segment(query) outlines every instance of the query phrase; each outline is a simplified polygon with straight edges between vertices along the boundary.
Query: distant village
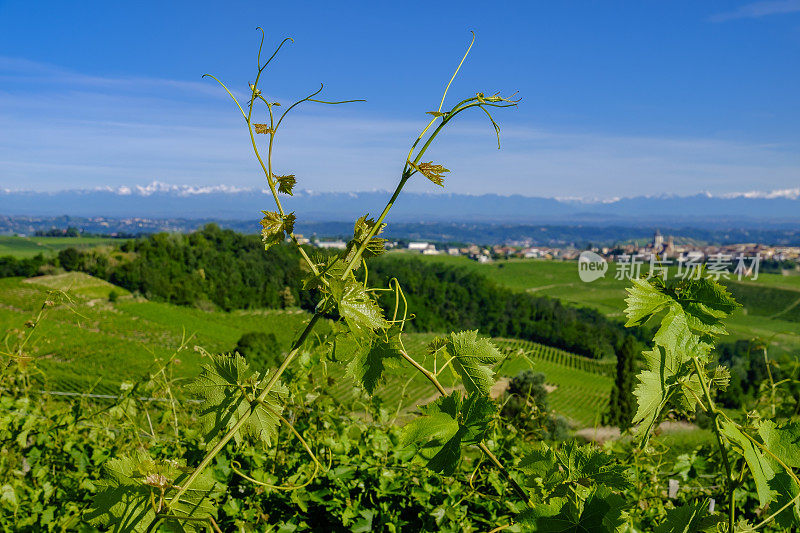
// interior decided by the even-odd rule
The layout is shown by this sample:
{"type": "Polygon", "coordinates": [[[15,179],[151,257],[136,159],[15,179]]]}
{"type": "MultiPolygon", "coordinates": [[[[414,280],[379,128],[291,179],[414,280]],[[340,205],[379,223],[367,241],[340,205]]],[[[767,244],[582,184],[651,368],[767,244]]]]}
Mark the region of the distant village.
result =
{"type": "MultiPolygon", "coordinates": [[[[800,246],[762,244],[754,242],[719,245],[703,245],[684,237],[663,236],[657,229],[651,240],[621,243],[613,246],[595,246],[579,248],[565,241],[552,245],[533,244],[529,241],[511,241],[504,244],[482,245],[471,243],[456,244],[422,240],[400,239],[387,241],[386,249],[425,255],[439,255],[462,256],[481,263],[502,259],[577,260],[582,252],[589,250],[611,262],[645,261],[654,254],[661,260],[668,259],[678,263],[690,262],[703,263],[723,257],[735,260],[739,258],[757,258],[762,262],[787,263],[782,268],[800,268],[800,246]]],[[[96,217],[79,219],[66,217],[0,217],[0,234],[72,237],[85,234],[121,238],[133,238],[141,234],[162,231],[189,231],[198,227],[198,222],[179,219],[165,219],[129,218],[115,219],[96,217]],[[65,229],[57,227],[70,222],[75,223],[65,229]]],[[[347,244],[345,240],[313,236],[309,238],[296,234],[299,243],[329,249],[345,249],[347,244]]],[[[234,229],[246,232],[251,228],[243,222],[243,227],[234,229]]]]}
{"type": "MultiPolygon", "coordinates": [[[[677,244],[672,236],[665,237],[657,230],[650,242],[621,244],[613,247],[593,247],[587,248],[609,261],[629,261],[632,256],[647,257],[655,255],[662,259],[670,258],[679,261],[705,262],[715,257],[728,257],[734,259],[742,257],[782,262],[789,261],[800,264],[800,246],[772,246],[756,243],[741,243],[715,246],[711,245],[677,244]]],[[[572,247],[554,247],[530,246],[519,243],[489,246],[482,246],[474,244],[458,246],[422,241],[387,241],[386,248],[427,255],[440,255],[463,256],[481,263],[486,263],[494,260],[515,258],[524,259],[577,260],[583,250],[572,247]]],[[[326,240],[310,239],[298,236],[299,242],[322,248],[335,249],[344,249],[347,244],[344,240],[326,240]]]]}

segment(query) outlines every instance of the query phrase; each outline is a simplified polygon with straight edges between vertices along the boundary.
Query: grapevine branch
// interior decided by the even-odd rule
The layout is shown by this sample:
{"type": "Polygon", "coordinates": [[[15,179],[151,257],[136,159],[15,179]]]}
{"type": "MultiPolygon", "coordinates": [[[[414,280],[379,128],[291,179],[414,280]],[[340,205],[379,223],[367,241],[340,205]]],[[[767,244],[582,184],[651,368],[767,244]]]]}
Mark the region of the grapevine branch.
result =
{"type": "MultiPolygon", "coordinates": [[[[250,84],[251,93],[246,111],[224,83],[212,75],[205,74],[219,83],[236,104],[246,123],[252,147],[266,179],[282,221],[287,218],[279,196],[272,167],[272,153],[276,133],[287,113],[300,104],[308,101],[332,105],[364,100],[351,100],[334,102],[315,99],[323,87],[289,106],[276,121],[273,107],[281,105],[263,98],[258,86],[263,71],[288,39],[284,40],[266,63],[262,66],[260,60],[264,37],[263,29],[257,28],[263,32],[258,54],[258,72],[254,83],[250,84]],[[253,107],[257,99],[266,104],[269,117],[269,127],[258,133],[267,133],[269,138],[266,162],[259,152],[252,120],[253,107]]],[[[345,281],[356,266],[362,262],[363,254],[370,241],[382,227],[383,222],[408,180],[417,172],[422,172],[419,162],[434,140],[453,117],[470,108],[479,107],[487,114],[499,137],[499,128],[486,107],[507,107],[516,106],[519,100],[512,100],[495,95],[487,97],[481,93],[457,103],[447,114],[441,112],[448,90],[472,47],[472,42],[446,87],[438,111],[431,113],[433,117],[415,140],[404,165],[399,183],[375,224],[371,226],[368,232],[345,267],[341,279],[345,281]],[[412,161],[413,152],[439,117],[440,122],[427,138],[412,161]]],[[[249,411],[240,418],[205,456],[167,506],[179,500],[213,459],[226,445],[253,414],[257,406],[261,404],[299,352],[301,346],[321,316],[319,309],[313,316],[281,365],[272,375],[260,393],[251,404],[249,411]]],[[[521,497],[528,503],[529,498],[525,490],[516,483],[505,468],[483,442],[478,446],[510,482],[521,497]]],[[[292,229],[284,227],[286,233],[299,251],[303,259],[315,276],[320,276],[319,270],[300,245],[292,229]]],[[[432,382],[440,393],[445,394],[436,376],[414,361],[403,349],[403,356],[408,360],[432,382]]]]}
{"type": "MultiPolygon", "coordinates": [[[[512,486],[514,490],[521,499],[527,503],[531,501],[530,497],[525,489],[522,487],[513,479],[508,471],[499,460],[491,451],[485,443],[482,442],[477,445],[481,450],[489,459],[495,467],[499,470],[512,486]]],[[[444,388],[434,374],[421,365],[403,349],[399,351],[403,358],[428,379],[443,397],[447,394],[444,388]]]]}
{"type": "Polygon", "coordinates": [[[699,359],[695,354],[692,359],[702,387],[704,396],[708,406],[708,412],[712,414],[714,432],[721,455],[726,474],[726,486],[728,494],[729,511],[728,518],[728,531],[733,533],[735,526],[735,494],[736,484],[733,476],[729,459],[727,449],[723,442],[719,426],[719,418],[722,414],[716,406],[710,393],[709,387],[699,359]]]}
{"type": "Polygon", "coordinates": [[[300,348],[314,327],[316,323],[321,317],[321,313],[315,313],[297,340],[293,345],[291,350],[280,367],[272,376],[272,377],[261,392],[251,404],[250,408],[247,413],[240,417],[234,425],[206,455],[198,466],[186,480],[176,495],[167,506],[169,507],[183,495],[191,486],[197,478],[213,459],[225,446],[234,436],[241,427],[250,417],[255,412],[256,408],[267,396],[272,389],[279,378],[299,352],[300,348]]]}

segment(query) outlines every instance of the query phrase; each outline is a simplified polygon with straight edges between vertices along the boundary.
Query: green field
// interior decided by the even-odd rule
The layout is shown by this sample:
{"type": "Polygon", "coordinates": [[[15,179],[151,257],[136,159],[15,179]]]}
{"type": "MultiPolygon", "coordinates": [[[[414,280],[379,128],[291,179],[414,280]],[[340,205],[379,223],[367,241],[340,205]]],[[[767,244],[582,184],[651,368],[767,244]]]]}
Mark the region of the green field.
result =
{"type": "MultiPolygon", "coordinates": [[[[121,382],[135,380],[145,376],[155,360],[168,358],[184,343],[185,347],[178,355],[177,378],[188,378],[197,375],[202,359],[195,346],[199,346],[212,353],[229,352],[244,332],[259,331],[274,333],[280,344],[288,348],[310,316],[301,310],[243,310],[231,312],[209,311],[131,298],[124,290],[85,274],[69,273],[28,279],[14,278],[0,279],[0,330],[16,335],[25,330],[25,322],[32,318],[53,289],[68,290],[73,302],[52,308],[38,327],[31,349],[46,377],[46,388],[59,391],[117,393],[121,382]],[[112,288],[123,296],[113,304],[106,299],[112,288]]],[[[566,416],[579,426],[593,425],[606,404],[611,386],[612,367],[607,363],[590,360],[558,349],[526,341],[496,339],[497,343],[509,356],[498,368],[498,376],[511,377],[528,368],[545,373],[550,388],[549,403],[555,411],[566,416]]],[[[402,414],[435,395],[430,383],[421,374],[400,370],[391,370],[378,394],[388,408],[402,414]]],[[[328,364],[316,371],[319,376],[333,379],[328,391],[341,400],[355,399],[363,394],[344,373],[342,365],[328,364]]],[[[404,343],[410,353],[430,366],[425,347],[434,334],[415,333],[404,335],[404,343]]],[[[443,386],[450,387],[455,381],[448,370],[440,375],[443,386]]]]}
{"type": "MultiPolygon", "coordinates": [[[[431,256],[415,255],[418,259],[463,267],[482,274],[509,288],[533,294],[557,298],[570,303],[594,308],[609,317],[622,319],[625,306],[626,288],[630,286],[630,281],[614,279],[614,270],[611,266],[605,277],[590,283],[584,283],[578,278],[576,261],[532,260],[510,259],[481,264],[461,256],[431,256]]],[[[729,324],[730,340],[758,337],[770,341],[770,348],[777,353],[800,354],[800,302],[800,275],[784,275],[760,273],[756,281],[744,280],[731,283],[729,288],[745,307],[734,314],[729,324]]]]}
{"type": "Polygon", "coordinates": [[[116,239],[91,236],[81,237],[23,237],[0,235],[0,256],[10,255],[19,258],[32,257],[40,253],[46,256],[55,254],[62,250],[70,247],[81,248],[90,248],[98,246],[111,244],[120,240],[116,239]]]}

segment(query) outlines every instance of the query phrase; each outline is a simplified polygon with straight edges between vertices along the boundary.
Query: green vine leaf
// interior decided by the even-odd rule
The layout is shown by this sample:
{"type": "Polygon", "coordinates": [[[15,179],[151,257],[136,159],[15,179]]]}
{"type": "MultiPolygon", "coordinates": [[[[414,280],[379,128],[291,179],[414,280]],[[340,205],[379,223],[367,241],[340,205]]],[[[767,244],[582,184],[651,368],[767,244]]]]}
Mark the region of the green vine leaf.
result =
{"type": "Polygon", "coordinates": [[[699,376],[693,372],[693,366],[688,355],[683,352],[661,346],[655,345],[652,350],[642,352],[646,368],[636,376],[639,381],[632,394],[637,398],[638,409],[632,420],[632,424],[638,424],[637,433],[642,439],[642,444],[646,444],[652,431],[658,422],[665,408],[672,402],[687,411],[695,411],[697,400],[703,393],[699,376]]]}
{"type": "Polygon", "coordinates": [[[552,490],[553,486],[563,482],[566,478],[566,474],[559,466],[554,450],[543,442],[538,442],[528,454],[523,457],[519,465],[519,469],[528,476],[528,485],[533,486],[537,484],[537,480],[541,480],[545,486],[551,485],[547,490],[552,490]]]}
{"type": "Polygon", "coordinates": [[[418,171],[435,184],[444,187],[443,182],[444,174],[450,172],[450,170],[438,164],[431,162],[415,164],[410,161],[408,163],[410,167],[418,171]]]}
{"type": "Polygon", "coordinates": [[[261,404],[255,403],[255,399],[264,388],[268,375],[261,378],[258,372],[251,370],[243,357],[237,354],[232,356],[222,355],[212,356],[212,362],[202,366],[201,375],[189,386],[189,390],[204,400],[201,407],[200,420],[206,434],[206,439],[209,443],[232,428],[242,418],[252,414],[233,436],[236,442],[241,443],[244,437],[250,437],[269,446],[276,436],[280,420],[278,416],[282,411],[289,390],[278,381],[261,404]]]}
{"type": "Polygon", "coordinates": [[[443,396],[431,403],[420,408],[422,415],[406,425],[403,429],[401,443],[405,446],[415,446],[422,457],[427,460],[428,468],[450,476],[455,470],[460,460],[463,446],[478,444],[483,440],[497,411],[496,405],[488,398],[473,394],[464,399],[461,392],[455,391],[448,396],[443,396]]]}
{"type": "Polygon", "coordinates": [[[697,280],[684,280],[669,288],[677,303],[686,311],[689,328],[700,334],[721,335],[728,334],[723,325],[722,320],[730,316],[741,305],[736,302],[724,286],[710,279],[704,278],[697,280]]]}
{"type": "Polygon", "coordinates": [[[671,300],[667,295],[657,289],[654,285],[643,279],[632,279],[633,287],[626,289],[629,295],[625,300],[627,304],[625,312],[628,319],[625,325],[629,327],[635,326],[643,324],[652,316],[658,313],[664,309],[670,304],[671,300]]]}
{"type": "MultiPolygon", "coordinates": [[[[657,369],[643,371],[637,377],[640,383],[636,387],[633,392],[638,404],[637,411],[632,420],[633,425],[640,424],[637,430],[645,445],[660,416],[662,411],[667,404],[672,394],[671,387],[666,382],[662,373],[657,369]]],[[[654,350],[661,350],[657,346],[654,350]]]]}
{"type": "Polygon", "coordinates": [[[446,337],[436,337],[431,341],[429,342],[426,348],[429,355],[433,355],[443,348],[445,348],[447,344],[448,340],[446,337]]]}
{"type": "Polygon", "coordinates": [[[273,246],[282,242],[287,234],[292,234],[296,218],[293,212],[281,217],[280,213],[269,211],[261,211],[265,216],[261,219],[262,231],[262,240],[266,250],[273,246]]]}
{"type": "Polygon", "coordinates": [[[677,303],[671,303],[666,314],[662,319],[661,324],[652,340],[658,345],[663,346],[680,355],[682,360],[689,360],[693,354],[701,358],[705,358],[711,349],[711,345],[700,340],[698,336],[694,334],[689,326],[687,315],[677,303]]]}
{"type": "Polygon", "coordinates": [[[579,445],[571,440],[556,448],[552,448],[543,442],[538,443],[534,449],[522,459],[519,468],[527,477],[526,482],[528,486],[543,491],[542,503],[535,504],[532,508],[518,515],[518,519],[536,531],[615,531],[621,523],[621,513],[626,505],[625,499],[614,492],[630,489],[631,479],[625,466],[618,463],[613,456],[590,445],[579,445]],[[573,497],[578,494],[588,494],[582,507],[577,505],[573,497]]]}
{"type": "Polygon", "coordinates": [[[493,365],[502,359],[502,354],[487,338],[477,338],[477,330],[470,330],[451,334],[447,341],[446,348],[449,355],[453,357],[452,366],[461,378],[468,393],[477,393],[488,397],[494,382],[494,370],[488,365],[493,365]]]}
{"type": "Polygon", "coordinates": [[[724,419],[720,424],[720,433],[733,444],[738,447],[746,462],[755,482],[759,500],[760,506],[764,506],[772,500],[773,500],[776,494],[770,487],[770,480],[775,476],[775,472],[760,450],[748,439],[736,425],[724,419]]]}
{"type": "Polygon", "coordinates": [[[91,524],[107,526],[118,532],[144,532],[150,530],[158,516],[168,512],[167,505],[171,504],[168,517],[162,519],[161,525],[171,531],[207,531],[209,524],[201,519],[216,517],[216,507],[212,499],[223,488],[214,482],[209,471],[203,472],[179,501],[172,502],[173,497],[188,476],[188,469],[176,461],[154,460],[143,450],[134,455],[111,459],[106,464],[104,468],[107,477],[100,482],[101,488],[86,516],[91,524]],[[180,521],[177,517],[189,516],[202,520],[196,521],[180,521]]]}
{"type": "Polygon", "coordinates": [[[708,513],[709,500],[703,500],[696,502],[683,505],[666,511],[666,519],[655,529],[655,533],[694,533],[717,532],[717,525],[725,520],[721,515],[713,515],[708,513]]]}
{"type": "Polygon", "coordinates": [[[559,462],[568,472],[567,480],[586,486],[592,484],[601,485],[614,490],[624,490],[631,487],[630,477],[625,466],[617,463],[612,456],[590,445],[580,446],[573,441],[567,443],[556,450],[555,455],[559,462]]]}
{"type": "MultiPolygon", "coordinates": [[[[613,456],[598,449],[591,445],[580,445],[573,441],[569,441],[548,453],[549,447],[542,442],[539,457],[553,459],[554,468],[560,475],[545,482],[563,487],[565,484],[576,483],[583,486],[602,485],[613,490],[623,490],[632,486],[626,467],[616,462],[613,456]]],[[[530,471],[532,463],[529,458],[525,463],[530,471]]],[[[558,493],[564,491],[560,489],[550,488],[558,493]]]]}
{"type": "MultiPolygon", "coordinates": [[[[358,219],[354,225],[354,236],[349,242],[343,256],[344,263],[349,263],[355,256],[358,250],[365,241],[376,225],[376,221],[367,214],[358,219]]],[[[385,247],[386,239],[378,237],[387,225],[382,223],[375,231],[374,235],[367,241],[361,256],[366,258],[378,256],[385,253],[385,247]]]]}
{"type": "MultiPolygon", "coordinates": [[[[681,280],[667,286],[660,277],[651,280],[635,279],[628,291],[626,314],[628,318],[626,326],[634,326],[642,324],[655,315],[665,311],[654,339],[653,350],[643,352],[647,368],[637,376],[639,383],[633,392],[637,398],[638,408],[632,422],[639,425],[637,430],[645,445],[664,409],[673,398],[682,409],[693,412],[703,391],[692,361],[696,358],[699,363],[707,362],[712,346],[709,341],[716,335],[726,333],[722,322],[738,305],[722,286],[711,280],[681,280]]],[[[711,385],[720,388],[726,387],[729,376],[724,369],[717,369],[709,379],[711,385]]]]}
{"type": "Polygon", "coordinates": [[[778,525],[788,531],[797,530],[800,526],[800,497],[800,488],[792,477],[783,469],[775,475],[769,482],[770,487],[777,495],[774,502],[770,503],[769,510],[775,511],[788,506],[776,516],[775,520],[778,525]]]}
{"type": "MultiPolygon", "coordinates": [[[[767,448],[777,456],[786,465],[791,468],[800,468],[800,423],[796,421],[790,421],[779,427],[773,420],[761,420],[757,427],[758,432],[767,448]]],[[[777,470],[781,466],[769,456],[768,459],[777,470]]]]}
{"type": "Polygon", "coordinates": [[[731,376],[730,372],[726,367],[722,366],[717,366],[714,368],[714,372],[711,378],[711,384],[715,387],[720,390],[726,390],[730,382],[731,376]]]}
{"type": "Polygon", "coordinates": [[[400,351],[401,345],[397,333],[393,331],[385,336],[381,335],[371,343],[356,350],[354,355],[347,366],[347,374],[355,379],[371,396],[377,387],[384,379],[384,372],[390,366],[401,359],[400,351]]]}
{"type": "Polygon", "coordinates": [[[532,531],[547,533],[570,533],[603,532],[617,531],[624,524],[623,512],[628,505],[623,497],[604,487],[598,487],[590,493],[581,507],[569,498],[553,498],[546,504],[537,504],[531,509],[525,511],[517,516],[517,521],[526,526],[532,531]]]}
{"type": "Polygon", "coordinates": [[[651,280],[633,279],[633,287],[627,289],[629,295],[626,299],[627,306],[625,313],[628,318],[626,326],[641,325],[654,315],[667,308],[672,316],[667,324],[662,323],[659,333],[666,342],[674,335],[676,343],[686,335],[679,332],[685,328],[698,335],[718,335],[727,334],[721,320],[727,318],[739,305],[725,288],[715,281],[706,278],[674,281],[666,285],[660,277],[651,280]]]}
{"type": "Polygon", "coordinates": [[[293,196],[293,189],[296,184],[296,178],[294,174],[288,174],[290,175],[274,176],[274,178],[278,185],[278,192],[293,196]]]}
{"type": "Polygon", "coordinates": [[[332,279],[330,283],[332,295],[337,303],[339,312],[353,332],[363,337],[371,335],[372,331],[378,329],[384,329],[388,327],[388,322],[384,319],[382,310],[375,301],[367,292],[362,284],[351,277],[345,282],[337,279],[332,279]]]}

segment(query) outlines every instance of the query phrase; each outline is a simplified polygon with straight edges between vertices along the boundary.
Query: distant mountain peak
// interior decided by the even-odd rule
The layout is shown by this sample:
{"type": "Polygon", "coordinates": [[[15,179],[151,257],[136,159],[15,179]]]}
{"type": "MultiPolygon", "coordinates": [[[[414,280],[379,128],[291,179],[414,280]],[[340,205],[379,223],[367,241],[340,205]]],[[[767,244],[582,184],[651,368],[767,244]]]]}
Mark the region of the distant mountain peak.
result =
{"type": "MultiPolygon", "coordinates": [[[[419,196],[436,198],[459,197],[469,197],[474,198],[487,197],[544,199],[569,204],[613,204],[624,201],[645,199],[652,200],[690,198],[729,199],[743,198],[754,199],[776,199],[783,198],[793,200],[800,199],[800,187],[766,191],[753,191],[722,193],[714,193],[707,191],[702,191],[695,194],[683,195],[664,193],[650,195],[599,197],[576,196],[534,197],[516,193],[512,194],[469,194],[438,192],[410,193],[419,196]]],[[[93,188],[79,188],[45,192],[32,190],[4,188],[0,190],[0,194],[44,194],[53,195],[69,193],[86,194],[96,192],[110,193],[121,196],[138,196],[147,197],[156,194],[174,195],[181,197],[216,194],[243,194],[261,192],[268,194],[267,188],[247,187],[226,184],[208,185],[195,185],[171,184],[155,180],[145,185],[137,185],[105,186],[93,188]]],[[[295,191],[295,196],[305,197],[338,196],[353,198],[369,194],[390,194],[387,190],[374,190],[331,192],[300,189],[295,191]]]]}
{"type": "Polygon", "coordinates": [[[775,190],[769,192],[759,191],[753,191],[737,193],[733,193],[721,195],[724,198],[760,198],[767,199],[784,198],[792,200],[797,200],[800,196],[800,187],[775,190]]]}
{"type": "Polygon", "coordinates": [[[158,193],[174,194],[181,197],[204,194],[233,194],[245,192],[251,192],[255,189],[222,184],[209,186],[175,185],[153,180],[150,184],[144,185],[124,186],[112,187],[108,186],[87,190],[80,190],[83,192],[87,192],[91,190],[109,192],[123,196],[135,195],[142,196],[149,196],[158,193]]]}
{"type": "MultiPolygon", "coordinates": [[[[604,224],[626,221],[650,221],[657,223],[672,221],[701,223],[720,219],[792,222],[800,222],[800,187],[766,192],[755,191],[715,195],[707,192],[684,196],[666,194],[651,196],[623,197],[605,199],[528,197],[521,195],[474,195],[450,193],[404,193],[397,201],[390,218],[397,222],[456,222],[507,223],[604,224]]],[[[247,188],[230,185],[199,186],[170,184],[154,181],[147,185],[66,190],[56,192],[0,191],[0,216],[85,216],[242,220],[259,219],[261,209],[268,209],[272,203],[267,188],[247,188]]],[[[386,191],[334,192],[299,190],[292,196],[284,196],[284,209],[296,212],[299,218],[309,221],[345,221],[382,208],[391,194],[386,191]]]]}

